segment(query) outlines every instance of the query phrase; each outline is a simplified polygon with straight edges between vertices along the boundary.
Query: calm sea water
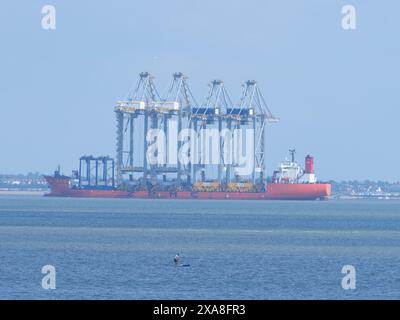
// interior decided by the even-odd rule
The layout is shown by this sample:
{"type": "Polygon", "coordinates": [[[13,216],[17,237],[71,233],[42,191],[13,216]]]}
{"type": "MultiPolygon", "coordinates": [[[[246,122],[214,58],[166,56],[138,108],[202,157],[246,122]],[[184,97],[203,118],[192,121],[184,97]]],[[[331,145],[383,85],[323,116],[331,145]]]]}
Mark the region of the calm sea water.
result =
{"type": "Polygon", "coordinates": [[[356,299],[400,299],[400,201],[338,201],[316,202],[162,200],[80,199],[28,197],[3,197],[0,202],[0,299],[356,299]],[[41,268],[48,263],[56,268],[56,290],[44,290],[41,286],[42,277],[41,268]],[[342,290],[342,267],[349,264],[356,268],[356,290],[342,290]],[[175,267],[171,259],[179,252],[183,262],[191,265],[186,268],[175,267]]]}

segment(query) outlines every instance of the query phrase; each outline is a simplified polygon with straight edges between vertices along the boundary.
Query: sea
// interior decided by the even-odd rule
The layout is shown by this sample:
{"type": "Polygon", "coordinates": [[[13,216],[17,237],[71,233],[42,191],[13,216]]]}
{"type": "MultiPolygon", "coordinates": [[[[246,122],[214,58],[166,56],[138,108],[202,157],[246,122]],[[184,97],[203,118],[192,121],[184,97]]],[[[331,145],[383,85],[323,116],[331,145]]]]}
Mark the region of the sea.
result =
{"type": "Polygon", "coordinates": [[[400,201],[384,200],[277,201],[240,201],[104,199],[55,198],[31,196],[0,196],[0,299],[264,299],[400,299],[400,201]],[[175,265],[173,259],[177,253],[181,256],[180,264],[175,265]],[[47,266],[51,266],[52,287],[48,288],[50,271],[47,266]]]}

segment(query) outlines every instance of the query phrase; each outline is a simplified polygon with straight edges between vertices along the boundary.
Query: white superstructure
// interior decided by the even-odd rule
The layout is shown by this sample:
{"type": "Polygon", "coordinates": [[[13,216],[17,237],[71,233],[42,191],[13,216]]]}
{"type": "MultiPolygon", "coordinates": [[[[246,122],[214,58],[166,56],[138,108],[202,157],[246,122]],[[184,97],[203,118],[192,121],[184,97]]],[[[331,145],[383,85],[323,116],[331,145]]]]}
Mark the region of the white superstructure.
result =
{"type": "Polygon", "coordinates": [[[308,170],[311,172],[308,172],[301,167],[294,159],[294,150],[291,150],[292,160],[286,159],[279,165],[277,170],[274,172],[272,180],[273,180],[273,183],[316,183],[317,179],[315,174],[312,170],[308,170]]]}

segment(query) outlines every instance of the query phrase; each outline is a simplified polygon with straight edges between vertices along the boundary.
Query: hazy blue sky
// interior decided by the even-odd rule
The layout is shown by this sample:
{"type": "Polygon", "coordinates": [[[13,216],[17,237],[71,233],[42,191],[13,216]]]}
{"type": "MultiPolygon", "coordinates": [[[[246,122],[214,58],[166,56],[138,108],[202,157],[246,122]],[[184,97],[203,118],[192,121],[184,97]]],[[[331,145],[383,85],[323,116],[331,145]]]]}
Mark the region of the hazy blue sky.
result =
{"type": "Polygon", "coordinates": [[[239,99],[241,82],[248,79],[256,79],[274,114],[281,118],[281,123],[269,127],[268,161],[270,172],[294,145],[301,157],[308,153],[315,155],[317,174],[324,179],[373,179],[400,180],[399,118],[400,37],[400,0],[321,0],[217,1],[213,0],[191,1],[110,1],[108,5],[102,1],[2,1],[0,16],[0,173],[15,173],[33,171],[49,173],[60,163],[67,174],[77,166],[81,154],[115,154],[115,120],[113,109],[116,100],[123,98],[141,71],[150,71],[155,75],[160,92],[165,88],[173,72],[180,71],[188,74],[191,87],[199,101],[204,99],[209,79],[220,78],[224,80],[231,97],[235,102],[239,99]],[[57,13],[57,30],[47,32],[41,28],[41,7],[46,4],[56,5],[57,13]],[[341,7],[350,3],[357,8],[357,30],[347,32],[341,28],[341,7]]]}

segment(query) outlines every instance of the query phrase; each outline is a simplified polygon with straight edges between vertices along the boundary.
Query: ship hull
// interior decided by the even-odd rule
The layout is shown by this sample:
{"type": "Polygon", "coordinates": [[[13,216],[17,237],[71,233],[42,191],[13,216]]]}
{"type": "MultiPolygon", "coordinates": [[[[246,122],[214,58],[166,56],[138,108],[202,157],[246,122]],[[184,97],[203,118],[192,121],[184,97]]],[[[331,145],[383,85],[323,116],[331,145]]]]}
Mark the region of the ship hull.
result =
{"type": "Polygon", "coordinates": [[[267,199],[276,200],[309,200],[324,199],[328,198],[331,194],[331,184],[316,183],[314,184],[268,184],[266,193],[267,199]]]}
{"type": "Polygon", "coordinates": [[[44,176],[51,190],[50,193],[45,194],[45,196],[52,197],[69,197],[92,198],[129,198],[131,194],[128,192],[123,190],[111,189],[106,190],[98,189],[78,189],[70,188],[69,183],[69,179],[65,178],[60,178],[49,176],[44,176]]]}
{"type": "Polygon", "coordinates": [[[97,198],[125,198],[148,199],[188,199],[211,200],[308,200],[327,199],[331,194],[331,184],[278,184],[276,183],[268,184],[266,192],[228,192],[224,191],[202,192],[180,191],[176,192],[162,191],[157,191],[149,192],[144,190],[140,191],[129,192],[124,190],[114,189],[107,190],[70,188],[68,179],[61,179],[48,176],[45,177],[52,191],[45,196],[64,197],[97,198]]]}
{"type": "Polygon", "coordinates": [[[120,190],[92,190],[74,189],[70,189],[70,190],[63,192],[51,192],[47,194],[45,194],[45,196],[50,197],[69,197],[90,198],[130,198],[131,194],[128,192],[120,190]]]}

